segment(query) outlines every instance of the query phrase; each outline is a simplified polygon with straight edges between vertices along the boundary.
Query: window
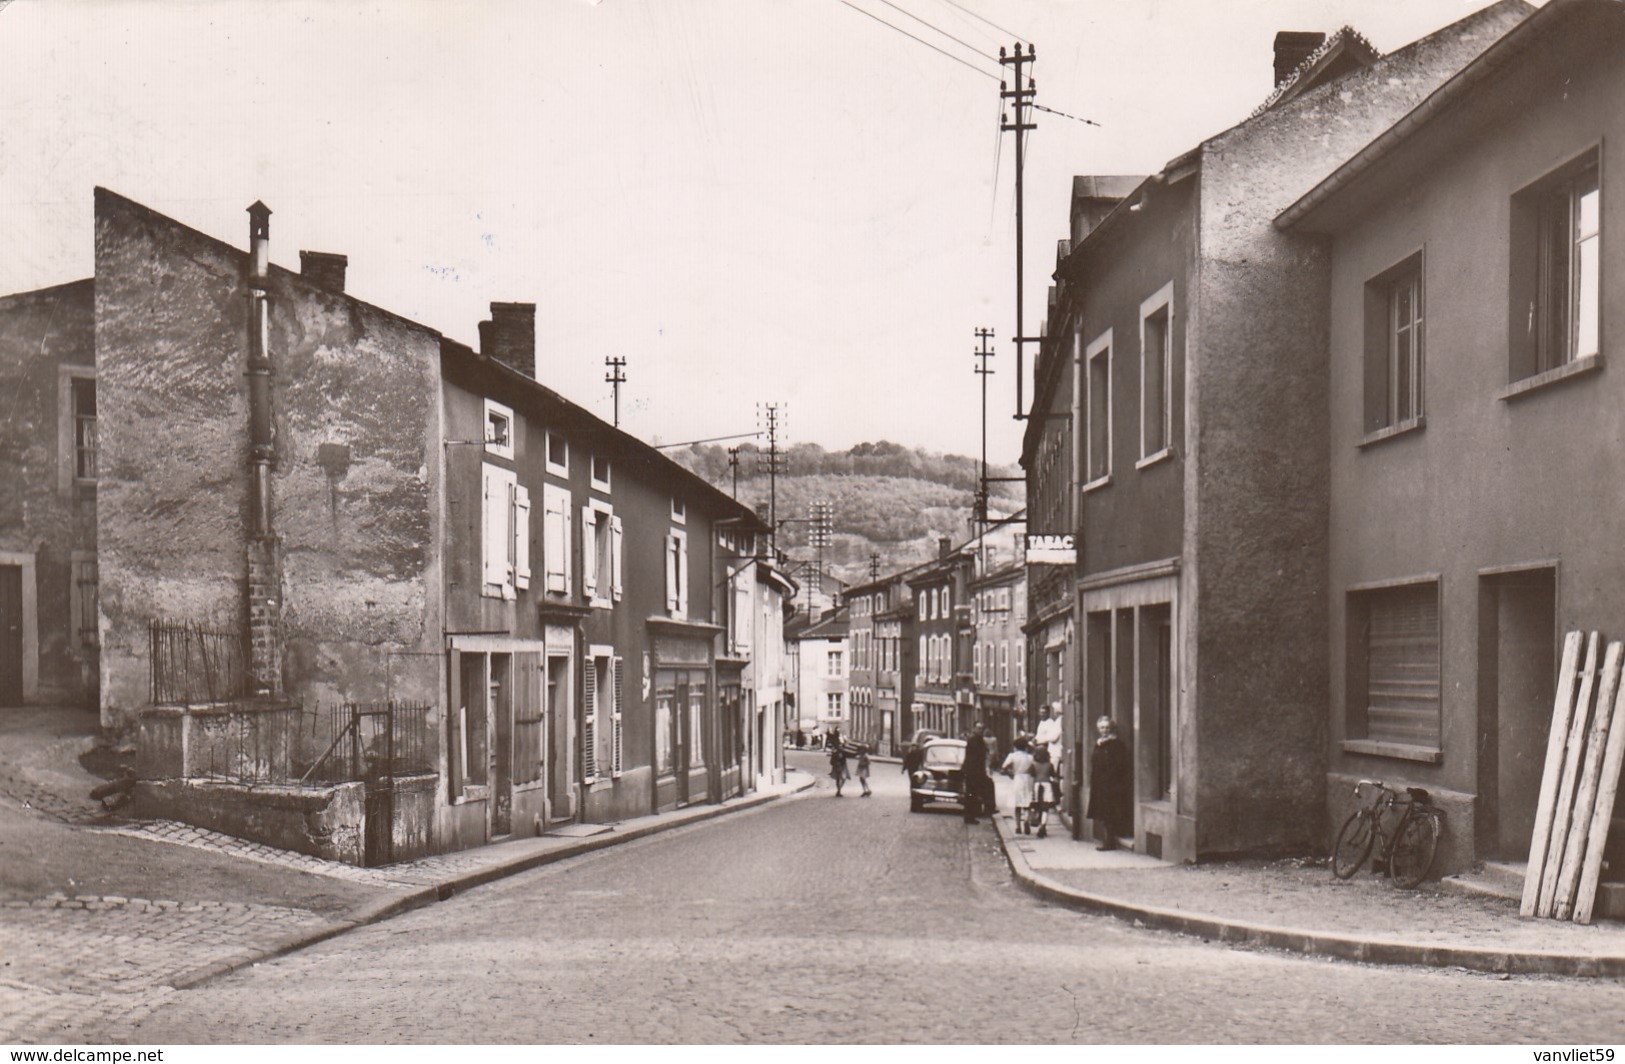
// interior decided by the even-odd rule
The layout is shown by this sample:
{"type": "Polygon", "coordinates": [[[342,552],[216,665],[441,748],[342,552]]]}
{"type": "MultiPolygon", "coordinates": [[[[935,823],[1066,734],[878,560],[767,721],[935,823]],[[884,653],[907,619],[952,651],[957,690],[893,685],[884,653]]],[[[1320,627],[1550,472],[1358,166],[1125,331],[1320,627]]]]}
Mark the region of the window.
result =
{"type": "Polygon", "coordinates": [[[953,599],[951,587],[945,586],[942,590],[942,605],[943,609],[942,614],[945,618],[952,616],[952,605],[953,599]]]}
{"type": "Polygon", "coordinates": [[[484,402],[485,417],[484,438],[486,452],[510,460],[514,459],[513,432],[513,416],[511,408],[487,398],[484,402]]]}
{"type": "Polygon", "coordinates": [[[591,485],[594,489],[608,493],[611,489],[611,463],[607,457],[595,454],[591,460],[591,485]]]}
{"type": "Polygon", "coordinates": [[[973,680],[978,685],[983,684],[982,661],[982,654],[983,646],[980,642],[973,647],[973,680]]]}
{"type": "Polygon", "coordinates": [[[1438,583],[1429,582],[1357,592],[1350,599],[1349,738],[1438,750],[1440,743],[1440,652],[1438,583]]]}
{"type": "Polygon", "coordinates": [[[1087,372],[1087,428],[1085,461],[1086,475],[1085,489],[1108,483],[1111,470],[1111,416],[1112,412],[1111,391],[1111,331],[1109,330],[1092,344],[1086,352],[1087,372]]]}
{"type": "Polygon", "coordinates": [[[95,480],[97,476],[97,424],[96,383],[94,379],[76,378],[72,380],[72,394],[74,425],[74,473],[76,478],[82,480],[95,480]]]}
{"type": "Polygon", "coordinates": [[[624,681],[624,660],[613,654],[613,647],[594,645],[584,669],[583,716],[583,780],[589,783],[606,778],[618,778],[622,771],[623,749],[622,720],[624,681]]]}
{"type": "Polygon", "coordinates": [[[490,655],[452,650],[451,657],[452,689],[458,694],[457,703],[448,720],[448,741],[449,793],[454,800],[465,795],[469,787],[486,785],[489,760],[487,745],[487,702],[491,692],[488,680],[490,655]]]}
{"type": "Polygon", "coordinates": [[[930,659],[927,636],[922,633],[918,638],[917,675],[923,682],[930,659]]]}
{"type": "Polygon", "coordinates": [[[583,548],[583,591],[593,606],[608,607],[622,598],[622,523],[609,504],[595,499],[582,506],[583,548]]]}
{"type": "Polygon", "coordinates": [[[686,531],[673,529],[666,538],[666,604],[669,615],[676,617],[686,617],[688,613],[688,543],[686,531]]]}
{"type": "Polygon", "coordinates": [[[842,651],[836,650],[827,652],[826,663],[826,676],[830,678],[840,678],[843,674],[842,651]]]}
{"type": "Polygon", "coordinates": [[[515,598],[515,589],[528,589],[530,580],[530,502],[528,490],[517,482],[513,471],[485,464],[482,469],[482,592],[485,596],[510,599],[515,598]]]}
{"type": "Polygon", "coordinates": [[[1172,287],[1171,282],[1141,305],[1141,364],[1140,368],[1141,414],[1141,461],[1152,460],[1168,454],[1171,445],[1172,389],[1171,309],[1172,287]]]}
{"type": "Polygon", "coordinates": [[[1010,683],[1010,676],[1009,643],[1002,643],[999,647],[999,677],[998,682],[1001,687],[1008,687],[1010,683]]]}
{"type": "Polygon", "coordinates": [[[672,523],[677,524],[686,524],[686,502],[672,498],[671,503],[670,515],[672,523]]]}
{"type": "Polygon", "coordinates": [[[1556,369],[1599,352],[1600,326],[1600,200],[1598,152],[1594,149],[1513,197],[1512,232],[1511,380],[1517,380],[1556,369]]]}
{"type": "Polygon", "coordinates": [[[559,433],[549,429],[545,435],[545,459],[547,472],[560,477],[569,477],[568,463],[569,448],[567,440],[559,433]]]}
{"type": "Polygon", "coordinates": [[[839,719],[844,716],[843,695],[839,692],[828,692],[826,696],[826,710],[829,717],[839,719]]]}
{"type": "Polygon", "coordinates": [[[1423,256],[1419,252],[1367,283],[1365,299],[1365,430],[1367,434],[1414,425],[1423,414],[1424,348],[1423,256]]]}

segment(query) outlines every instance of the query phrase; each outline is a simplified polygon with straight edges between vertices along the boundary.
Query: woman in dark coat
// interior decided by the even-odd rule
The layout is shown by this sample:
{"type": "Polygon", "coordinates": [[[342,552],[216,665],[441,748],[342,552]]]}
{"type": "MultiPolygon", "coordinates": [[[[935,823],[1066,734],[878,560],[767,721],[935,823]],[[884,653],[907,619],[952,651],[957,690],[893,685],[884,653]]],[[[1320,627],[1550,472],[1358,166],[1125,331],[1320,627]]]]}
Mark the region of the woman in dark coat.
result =
{"type": "Polygon", "coordinates": [[[1117,734],[1115,724],[1109,717],[1103,716],[1096,721],[1098,737],[1090,758],[1089,803],[1087,815],[1095,823],[1097,835],[1102,837],[1098,850],[1112,850],[1118,848],[1118,837],[1132,833],[1132,819],[1129,764],[1126,746],[1117,734]]]}

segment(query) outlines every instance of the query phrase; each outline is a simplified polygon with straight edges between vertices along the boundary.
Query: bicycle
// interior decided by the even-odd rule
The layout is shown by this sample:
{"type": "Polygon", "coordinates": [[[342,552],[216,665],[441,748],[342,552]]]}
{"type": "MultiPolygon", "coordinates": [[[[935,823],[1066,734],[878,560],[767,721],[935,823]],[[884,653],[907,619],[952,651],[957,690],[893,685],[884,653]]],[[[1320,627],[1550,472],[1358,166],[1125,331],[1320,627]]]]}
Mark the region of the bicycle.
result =
{"type": "Polygon", "coordinates": [[[1429,793],[1423,788],[1407,787],[1405,797],[1379,780],[1362,779],[1354,787],[1355,798],[1360,801],[1364,787],[1377,789],[1369,803],[1350,814],[1340,829],[1332,855],[1332,872],[1339,879],[1350,879],[1380,844],[1387,874],[1402,888],[1414,888],[1425,878],[1433,862],[1441,829],[1442,813],[1432,805],[1429,793]],[[1400,814],[1391,836],[1383,828],[1384,817],[1396,811],[1400,814]]]}

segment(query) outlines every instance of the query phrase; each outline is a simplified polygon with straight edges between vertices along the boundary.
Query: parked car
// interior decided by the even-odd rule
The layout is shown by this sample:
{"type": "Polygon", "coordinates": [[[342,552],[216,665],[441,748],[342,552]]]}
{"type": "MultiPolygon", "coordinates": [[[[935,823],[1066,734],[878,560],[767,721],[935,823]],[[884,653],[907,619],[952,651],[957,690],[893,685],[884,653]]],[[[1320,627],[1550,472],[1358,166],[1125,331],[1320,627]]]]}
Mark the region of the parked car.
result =
{"type": "Polygon", "coordinates": [[[921,811],[928,803],[937,802],[963,805],[962,776],[966,744],[963,740],[936,738],[924,742],[921,752],[920,766],[910,774],[910,807],[913,812],[921,811]]]}

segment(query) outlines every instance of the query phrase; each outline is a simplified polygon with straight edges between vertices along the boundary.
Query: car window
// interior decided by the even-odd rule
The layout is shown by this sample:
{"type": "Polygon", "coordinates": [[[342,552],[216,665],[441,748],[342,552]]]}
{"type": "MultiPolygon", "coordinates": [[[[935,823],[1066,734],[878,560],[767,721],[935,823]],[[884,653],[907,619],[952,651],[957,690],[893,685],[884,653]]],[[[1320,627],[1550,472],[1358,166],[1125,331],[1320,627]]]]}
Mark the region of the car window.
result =
{"type": "Polygon", "coordinates": [[[932,767],[958,768],[963,764],[965,753],[965,747],[954,745],[934,745],[926,748],[925,753],[925,765],[932,767]]]}

